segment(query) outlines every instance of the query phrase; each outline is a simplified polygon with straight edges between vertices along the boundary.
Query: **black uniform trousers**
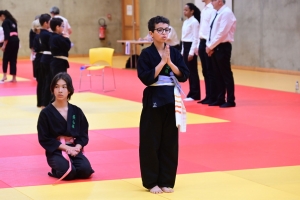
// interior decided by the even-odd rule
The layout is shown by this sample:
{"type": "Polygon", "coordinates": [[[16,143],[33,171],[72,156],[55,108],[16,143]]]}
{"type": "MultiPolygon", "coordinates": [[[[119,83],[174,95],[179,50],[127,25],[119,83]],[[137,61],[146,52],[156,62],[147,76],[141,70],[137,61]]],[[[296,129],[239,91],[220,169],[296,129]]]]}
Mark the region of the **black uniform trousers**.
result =
{"type": "MultiPolygon", "coordinates": [[[[3,73],[7,73],[8,64],[9,62],[10,68],[10,74],[12,75],[16,75],[17,69],[16,64],[17,66],[17,57],[19,49],[19,39],[17,38],[12,38],[8,40],[5,50],[3,54],[3,58],[2,61],[3,61],[2,65],[3,73]]],[[[14,35],[13,37],[15,37],[14,35]]]]}
{"type": "Polygon", "coordinates": [[[44,105],[41,105],[46,107],[51,101],[52,97],[52,95],[50,90],[50,86],[52,79],[52,74],[50,69],[50,65],[49,63],[45,63],[41,62],[40,65],[42,71],[41,73],[43,77],[40,77],[44,79],[43,86],[42,104],[44,105]]]}
{"type": "Polygon", "coordinates": [[[199,45],[198,52],[200,59],[202,67],[202,73],[204,77],[205,87],[206,92],[205,90],[206,95],[205,100],[209,100],[212,103],[217,100],[217,92],[215,79],[214,72],[211,59],[206,52],[206,40],[204,39],[200,39],[200,43],[199,45]]]}
{"type": "Polygon", "coordinates": [[[184,50],[183,51],[183,56],[185,64],[187,65],[190,72],[189,81],[189,92],[187,96],[188,97],[192,98],[195,100],[199,100],[201,99],[200,88],[200,81],[198,71],[197,57],[195,54],[191,61],[188,61],[189,52],[192,44],[192,42],[183,42],[182,41],[184,50]]]}
{"type": "Polygon", "coordinates": [[[36,70],[37,71],[36,69],[34,60],[32,61],[33,71],[33,77],[36,78],[37,78],[36,70]]]}
{"type": "Polygon", "coordinates": [[[43,95],[44,75],[42,74],[43,70],[41,70],[41,68],[40,59],[42,55],[41,53],[37,53],[34,61],[33,62],[34,69],[35,71],[35,75],[37,83],[37,87],[36,91],[37,97],[37,107],[39,107],[43,106],[43,104],[42,99],[43,95]]]}
{"type": "Polygon", "coordinates": [[[61,72],[67,72],[67,68],[69,68],[69,64],[67,60],[62,59],[53,57],[53,58],[50,64],[51,73],[53,77],[57,74],[61,72]]]}
{"type": "Polygon", "coordinates": [[[235,102],[234,87],[234,83],[233,74],[231,68],[231,61],[230,63],[232,47],[231,43],[227,42],[218,45],[214,48],[214,52],[212,55],[212,62],[215,74],[215,78],[217,87],[217,94],[218,92],[217,101],[220,102],[224,102],[226,93],[227,93],[227,102],[233,103],[235,102]]]}
{"type": "MultiPolygon", "coordinates": [[[[80,152],[77,156],[73,157],[74,156],[69,156],[71,161],[72,167],[71,172],[63,179],[66,180],[81,179],[85,179],[89,178],[94,171],[91,166],[89,160],[80,152]]],[[[60,150],[56,150],[52,153],[46,152],[47,161],[49,166],[53,169],[52,170],[51,172],[53,176],[57,178],[61,178],[67,171],[69,168],[69,163],[62,155],[62,151],[60,150]]]]}
{"type": "Polygon", "coordinates": [[[144,188],[150,189],[157,185],[160,187],[169,187],[173,188],[175,184],[176,175],[178,163],[178,128],[176,127],[175,116],[175,104],[168,104],[163,106],[155,108],[149,107],[144,107],[141,114],[140,125],[140,139],[139,152],[141,175],[144,188]]]}

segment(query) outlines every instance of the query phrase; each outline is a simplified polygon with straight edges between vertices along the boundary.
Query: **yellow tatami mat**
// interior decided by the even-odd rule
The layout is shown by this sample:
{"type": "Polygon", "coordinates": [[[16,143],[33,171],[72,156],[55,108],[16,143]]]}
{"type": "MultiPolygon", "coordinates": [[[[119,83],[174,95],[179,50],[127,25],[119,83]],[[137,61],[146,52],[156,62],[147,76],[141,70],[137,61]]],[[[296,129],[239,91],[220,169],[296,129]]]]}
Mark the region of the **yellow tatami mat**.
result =
{"type": "MultiPolygon", "coordinates": [[[[16,76],[17,81],[30,81],[30,79],[22,78],[17,76],[17,78],[16,76]]],[[[7,75],[7,80],[4,82],[9,82],[12,78],[12,76],[11,75],[7,75]]],[[[0,73],[0,79],[2,79],[3,75],[4,74],[0,73]]]]}
{"type": "Polygon", "coordinates": [[[163,199],[182,200],[273,200],[296,200],[300,199],[300,166],[293,167],[285,167],[245,170],[217,172],[177,175],[177,179],[174,193],[170,194],[162,194],[154,195],[146,191],[142,186],[140,178],[103,181],[86,182],[54,185],[49,185],[25,187],[17,187],[13,189],[0,189],[0,199],[3,200],[24,200],[30,199],[37,200],[53,200],[64,199],[61,197],[66,197],[73,200],[86,200],[90,199],[95,200],[99,199],[104,200],[108,199],[125,200],[163,199]]]}
{"type": "MultiPolygon", "coordinates": [[[[300,76],[298,75],[293,75],[274,73],[267,73],[256,71],[250,71],[237,69],[233,69],[233,72],[235,84],[253,87],[283,91],[291,92],[295,92],[295,85],[296,81],[300,81],[300,76]]],[[[202,80],[204,80],[203,77],[202,80]]]]}
{"type": "MultiPolygon", "coordinates": [[[[140,115],[142,108],[142,104],[137,102],[91,93],[75,93],[72,97],[70,103],[77,105],[83,110],[89,122],[89,130],[103,129],[122,128],[138,127],[140,115]]],[[[1,113],[5,113],[0,116],[0,135],[22,134],[37,133],[36,126],[40,109],[35,107],[36,98],[35,94],[21,97],[17,96],[0,97],[0,101],[1,113]],[[13,124],[19,124],[16,126],[13,124]]],[[[225,120],[191,113],[187,113],[187,123],[190,124],[216,123],[221,122],[228,122],[225,120]]]]}

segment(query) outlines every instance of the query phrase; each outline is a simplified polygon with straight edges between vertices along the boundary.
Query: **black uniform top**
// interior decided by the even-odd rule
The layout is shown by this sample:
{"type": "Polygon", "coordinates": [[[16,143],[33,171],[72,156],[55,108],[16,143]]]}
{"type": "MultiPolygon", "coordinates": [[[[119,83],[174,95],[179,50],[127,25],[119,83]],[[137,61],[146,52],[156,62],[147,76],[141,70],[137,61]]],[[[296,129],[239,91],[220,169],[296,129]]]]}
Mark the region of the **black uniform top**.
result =
{"type": "Polygon", "coordinates": [[[40,39],[39,34],[36,34],[34,38],[32,44],[33,42],[32,46],[33,50],[36,54],[35,60],[39,60],[40,62],[40,59],[42,55],[43,54],[39,52],[43,51],[41,49],[41,45],[39,39],[40,39]]]}
{"type": "Polygon", "coordinates": [[[2,25],[4,33],[4,40],[17,40],[15,41],[19,40],[18,37],[19,36],[10,36],[10,33],[13,32],[18,32],[17,24],[16,24],[9,19],[6,18],[3,22],[2,25]]]}
{"type": "MultiPolygon", "coordinates": [[[[52,35],[52,33],[47,30],[43,29],[42,28],[40,32],[39,36],[40,34],[40,38],[41,50],[44,51],[49,51],[50,53],[50,48],[49,41],[50,43],[50,38],[52,35]]],[[[50,63],[52,59],[52,55],[44,54],[43,55],[41,59],[41,62],[46,63],[48,63],[50,66],[50,63]]]]}
{"type": "MultiPolygon", "coordinates": [[[[157,107],[165,105],[169,103],[175,103],[174,92],[174,86],[149,86],[154,83],[158,80],[158,77],[154,78],[155,71],[155,67],[160,63],[161,57],[156,48],[153,42],[152,45],[146,48],[142,51],[138,60],[137,70],[139,79],[147,86],[143,93],[143,106],[157,107]]],[[[179,77],[175,75],[179,82],[184,82],[188,79],[189,75],[189,70],[184,62],[183,57],[177,49],[170,47],[170,58],[174,65],[176,65],[182,74],[183,75],[179,77]]],[[[159,75],[169,76],[170,72],[172,71],[170,67],[166,64],[161,71],[159,75]]]]}
{"type": "Polygon", "coordinates": [[[29,48],[32,49],[33,47],[33,42],[36,35],[36,33],[31,29],[29,33],[29,48]]]}
{"type": "Polygon", "coordinates": [[[32,47],[34,52],[37,53],[42,51],[40,41],[39,42],[40,38],[39,34],[36,34],[32,42],[32,47]]]}
{"type": "Polygon", "coordinates": [[[38,120],[37,128],[38,132],[38,139],[40,144],[47,152],[51,153],[55,151],[60,146],[61,142],[57,140],[57,137],[62,136],[75,137],[75,144],[79,144],[83,147],[87,145],[89,139],[88,136],[88,128],[89,124],[84,114],[80,108],[76,106],[69,103],[68,105],[68,109],[67,122],[54,106],[50,104],[40,112],[38,120]]]}
{"type": "Polygon", "coordinates": [[[53,57],[54,56],[63,56],[68,57],[68,53],[71,47],[71,44],[70,39],[63,36],[59,34],[55,33],[54,32],[50,38],[50,43],[49,41],[50,49],[53,57]]]}

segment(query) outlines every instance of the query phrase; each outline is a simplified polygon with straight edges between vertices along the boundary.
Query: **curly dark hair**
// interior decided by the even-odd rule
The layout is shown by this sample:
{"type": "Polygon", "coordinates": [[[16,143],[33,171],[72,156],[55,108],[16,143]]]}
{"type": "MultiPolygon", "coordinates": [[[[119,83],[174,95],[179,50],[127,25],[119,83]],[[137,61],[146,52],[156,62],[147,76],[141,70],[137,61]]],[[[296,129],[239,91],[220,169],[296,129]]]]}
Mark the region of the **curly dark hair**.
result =
{"type": "Polygon", "coordinates": [[[155,26],[156,24],[160,23],[164,23],[169,25],[170,23],[169,19],[166,18],[162,16],[158,16],[151,18],[148,22],[148,30],[154,32],[155,26]]]}

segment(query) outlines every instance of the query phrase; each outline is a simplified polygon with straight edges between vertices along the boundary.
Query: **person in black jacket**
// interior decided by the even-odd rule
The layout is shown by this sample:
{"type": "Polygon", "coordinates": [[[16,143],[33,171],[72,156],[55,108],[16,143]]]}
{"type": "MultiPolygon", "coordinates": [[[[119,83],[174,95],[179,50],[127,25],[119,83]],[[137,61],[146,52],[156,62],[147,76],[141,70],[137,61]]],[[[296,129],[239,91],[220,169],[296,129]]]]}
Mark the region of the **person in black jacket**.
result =
{"type": "Polygon", "coordinates": [[[82,179],[88,179],[94,172],[89,161],[82,152],[84,147],[87,145],[89,140],[88,131],[89,124],[82,110],[78,107],[69,103],[74,90],[71,77],[65,71],[56,75],[51,82],[50,89],[54,97],[54,102],[50,104],[40,112],[37,125],[38,135],[38,140],[40,144],[45,150],[48,164],[51,168],[51,172],[48,173],[49,176],[65,180],[82,179]]]}
{"type": "Polygon", "coordinates": [[[146,87],[143,93],[143,107],[140,120],[140,144],[139,148],[140,166],[143,185],[146,188],[152,193],[156,194],[164,192],[168,193],[173,192],[173,188],[175,183],[178,160],[178,131],[179,127],[177,121],[177,112],[181,112],[177,108],[177,102],[182,100],[176,92],[178,87],[177,82],[184,82],[188,79],[190,72],[186,65],[182,56],[178,50],[166,44],[167,39],[170,32],[169,21],[166,17],[158,16],[150,19],[148,23],[149,33],[153,39],[153,43],[142,51],[138,60],[137,69],[139,78],[146,87]]]}
{"type": "Polygon", "coordinates": [[[53,33],[49,40],[50,50],[52,54],[53,58],[50,64],[50,67],[52,75],[53,76],[60,72],[67,72],[67,68],[69,68],[68,57],[68,53],[71,47],[71,43],[69,38],[64,36],[63,34],[63,30],[64,26],[63,21],[61,18],[53,18],[50,22],[50,27],[53,32],[53,33]]]}
{"type": "Polygon", "coordinates": [[[41,30],[41,26],[39,21],[38,19],[32,22],[32,30],[33,30],[35,34],[35,38],[33,39],[32,50],[35,55],[35,57],[33,61],[33,64],[36,77],[37,85],[37,91],[36,89],[37,97],[37,107],[42,107],[43,88],[44,86],[45,81],[43,77],[45,77],[43,74],[43,69],[42,71],[40,61],[43,54],[41,50],[40,37],[39,35],[41,30]]]}
{"type": "Polygon", "coordinates": [[[40,66],[42,71],[43,77],[40,78],[44,80],[43,88],[42,107],[42,108],[47,106],[51,101],[52,96],[49,87],[50,89],[50,84],[53,77],[51,73],[50,66],[52,59],[53,58],[51,54],[49,42],[51,37],[53,33],[49,31],[51,16],[50,15],[46,13],[47,14],[42,14],[39,19],[40,24],[42,28],[41,29],[39,36],[40,37],[39,41],[40,41],[41,50],[43,53],[40,60],[40,66]]]}
{"type": "Polygon", "coordinates": [[[0,20],[4,21],[3,22],[2,25],[4,33],[4,40],[3,45],[0,49],[4,52],[3,55],[3,62],[2,66],[3,70],[3,77],[0,81],[0,83],[2,83],[7,80],[7,74],[8,62],[10,65],[10,74],[12,75],[12,79],[11,82],[16,82],[17,64],[17,57],[19,49],[19,41],[17,24],[17,20],[13,17],[9,11],[5,10],[1,10],[0,13],[0,20]]]}
{"type": "MultiPolygon", "coordinates": [[[[34,60],[36,55],[34,51],[33,46],[34,39],[36,35],[36,33],[33,29],[35,28],[31,28],[29,32],[29,47],[31,51],[31,54],[30,59],[32,60],[33,72],[33,77],[36,78],[37,78],[36,69],[35,70],[34,60]]],[[[35,17],[35,19],[36,21],[39,17],[39,15],[35,17]]]]}

